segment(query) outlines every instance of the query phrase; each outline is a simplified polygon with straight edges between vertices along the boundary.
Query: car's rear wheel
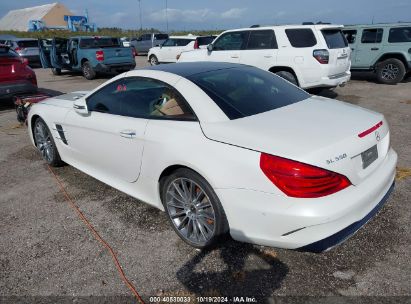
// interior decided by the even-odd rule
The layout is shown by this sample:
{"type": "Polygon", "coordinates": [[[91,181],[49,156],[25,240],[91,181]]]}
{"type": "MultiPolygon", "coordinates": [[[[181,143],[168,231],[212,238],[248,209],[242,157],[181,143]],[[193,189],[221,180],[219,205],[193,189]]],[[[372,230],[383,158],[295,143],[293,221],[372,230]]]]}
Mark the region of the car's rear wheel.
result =
{"type": "Polygon", "coordinates": [[[298,86],[298,82],[296,78],[293,73],[286,71],[277,71],[279,72],[275,72],[275,74],[288,81],[297,86],[298,86]]]}
{"type": "Polygon", "coordinates": [[[220,237],[228,231],[228,223],[223,209],[216,194],[208,183],[198,174],[191,170],[182,168],[175,171],[161,181],[161,198],[170,223],[180,238],[190,245],[197,248],[205,248],[216,243],[220,237]]]}
{"type": "Polygon", "coordinates": [[[154,55],[151,55],[149,59],[151,65],[154,66],[159,64],[158,58],[154,55]]]}
{"type": "Polygon", "coordinates": [[[85,61],[82,65],[82,69],[83,75],[86,79],[91,80],[95,78],[96,77],[96,73],[89,62],[87,61],[85,61]]]}
{"type": "Polygon", "coordinates": [[[55,167],[63,165],[63,163],[61,159],[57,149],[52,135],[49,129],[43,119],[37,118],[34,124],[33,135],[34,133],[34,138],[36,146],[43,158],[51,166],[55,167]]]}
{"type": "Polygon", "coordinates": [[[51,71],[52,69],[52,74],[55,75],[61,75],[61,69],[59,68],[52,68],[51,71]]]}
{"type": "Polygon", "coordinates": [[[377,78],[379,82],[386,84],[396,84],[402,81],[406,73],[405,67],[402,61],[398,59],[394,58],[390,58],[378,64],[377,69],[377,78]]]}

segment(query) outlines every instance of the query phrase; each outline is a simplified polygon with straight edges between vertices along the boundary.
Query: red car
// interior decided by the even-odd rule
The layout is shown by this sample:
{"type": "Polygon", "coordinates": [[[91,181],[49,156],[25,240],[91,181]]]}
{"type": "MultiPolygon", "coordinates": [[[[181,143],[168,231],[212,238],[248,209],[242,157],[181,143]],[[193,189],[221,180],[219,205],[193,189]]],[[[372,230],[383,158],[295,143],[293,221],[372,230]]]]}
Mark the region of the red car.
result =
{"type": "Polygon", "coordinates": [[[7,98],[20,94],[32,93],[37,91],[37,81],[35,73],[28,65],[27,59],[23,59],[15,52],[5,45],[0,45],[0,99],[7,98]]]}

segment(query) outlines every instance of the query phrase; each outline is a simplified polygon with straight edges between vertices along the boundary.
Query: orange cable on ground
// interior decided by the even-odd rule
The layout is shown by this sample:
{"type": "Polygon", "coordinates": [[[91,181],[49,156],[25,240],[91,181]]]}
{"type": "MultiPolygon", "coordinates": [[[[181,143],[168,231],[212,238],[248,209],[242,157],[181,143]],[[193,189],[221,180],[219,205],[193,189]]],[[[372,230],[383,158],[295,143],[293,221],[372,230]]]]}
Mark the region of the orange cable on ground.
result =
{"type": "Polygon", "coordinates": [[[111,255],[115,265],[119,273],[121,278],[137,299],[139,303],[144,304],[143,300],[132,283],[128,279],[125,274],[114,251],[110,245],[101,237],[97,231],[92,225],[74,202],[74,201],[70,196],[57,176],[50,166],[48,166],[50,171],[56,180],[59,186],[61,191],[64,195],[67,201],[70,205],[77,213],[80,218],[86,225],[88,229],[92,232],[94,236],[108,251],[111,255]]]}

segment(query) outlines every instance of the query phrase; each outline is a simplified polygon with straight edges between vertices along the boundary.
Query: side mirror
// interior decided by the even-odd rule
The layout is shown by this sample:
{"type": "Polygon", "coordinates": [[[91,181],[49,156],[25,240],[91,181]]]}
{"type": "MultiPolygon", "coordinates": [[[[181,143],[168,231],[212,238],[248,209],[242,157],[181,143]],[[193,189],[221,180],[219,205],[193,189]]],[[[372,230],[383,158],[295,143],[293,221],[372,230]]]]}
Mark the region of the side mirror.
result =
{"type": "Polygon", "coordinates": [[[208,52],[212,52],[213,50],[213,44],[208,44],[207,47],[208,52]]]}
{"type": "Polygon", "coordinates": [[[89,113],[87,106],[87,105],[84,99],[78,99],[73,102],[73,107],[76,113],[77,113],[81,115],[88,115],[89,113]]]}

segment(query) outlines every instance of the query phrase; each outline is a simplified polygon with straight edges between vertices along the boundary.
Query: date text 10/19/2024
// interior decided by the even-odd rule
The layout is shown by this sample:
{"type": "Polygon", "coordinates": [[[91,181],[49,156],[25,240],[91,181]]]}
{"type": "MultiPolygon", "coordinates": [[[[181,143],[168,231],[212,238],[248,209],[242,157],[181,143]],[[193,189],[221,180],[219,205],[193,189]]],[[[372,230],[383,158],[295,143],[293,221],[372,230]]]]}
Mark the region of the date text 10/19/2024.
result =
{"type": "Polygon", "coordinates": [[[199,303],[257,303],[256,297],[245,297],[241,296],[227,297],[222,296],[220,297],[195,296],[193,297],[187,296],[156,296],[148,298],[150,303],[192,303],[193,300],[199,303]]]}

